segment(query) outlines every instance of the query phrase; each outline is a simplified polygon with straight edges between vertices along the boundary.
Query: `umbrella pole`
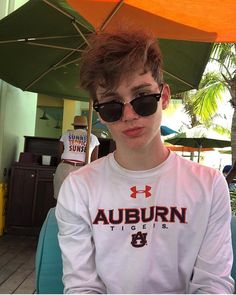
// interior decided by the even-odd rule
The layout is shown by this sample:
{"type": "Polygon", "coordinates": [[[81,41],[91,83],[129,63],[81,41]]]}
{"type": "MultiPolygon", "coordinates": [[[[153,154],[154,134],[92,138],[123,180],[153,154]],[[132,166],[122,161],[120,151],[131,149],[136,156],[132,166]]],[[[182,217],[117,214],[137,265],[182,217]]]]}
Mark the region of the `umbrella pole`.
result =
{"type": "Polygon", "coordinates": [[[90,141],[92,125],[93,109],[92,110],[93,102],[91,98],[89,101],[89,106],[88,123],[87,138],[86,151],[85,164],[88,164],[89,160],[90,141]]]}
{"type": "Polygon", "coordinates": [[[202,146],[200,145],[198,149],[198,164],[200,161],[200,154],[202,146]]]}

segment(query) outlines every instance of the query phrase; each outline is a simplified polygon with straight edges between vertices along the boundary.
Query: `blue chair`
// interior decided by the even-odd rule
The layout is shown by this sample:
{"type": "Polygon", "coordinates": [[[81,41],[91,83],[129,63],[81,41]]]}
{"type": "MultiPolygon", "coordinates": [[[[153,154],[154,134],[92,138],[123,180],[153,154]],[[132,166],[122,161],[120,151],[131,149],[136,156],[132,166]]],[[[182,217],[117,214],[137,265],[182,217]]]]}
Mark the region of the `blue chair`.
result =
{"type": "MultiPolygon", "coordinates": [[[[41,230],[38,243],[36,255],[36,292],[39,294],[63,294],[64,287],[62,281],[62,263],[61,254],[57,238],[58,230],[57,222],[55,216],[55,208],[51,208],[48,213],[41,230]]],[[[231,221],[232,241],[233,248],[235,257],[232,269],[232,276],[236,282],[236,216],[233,216],[231,221]]]]}
{"type": "Polygon", "coordinates": [[[51,208],[49,211],[41,229],[38,242],[36,254],[36,294],[63,294],[64,287],[62,281],[62,265],[61,252],[60,250],[57,236],[58,232],[58,227],[57,222],[55,216],[55,208],[51,208]]]}

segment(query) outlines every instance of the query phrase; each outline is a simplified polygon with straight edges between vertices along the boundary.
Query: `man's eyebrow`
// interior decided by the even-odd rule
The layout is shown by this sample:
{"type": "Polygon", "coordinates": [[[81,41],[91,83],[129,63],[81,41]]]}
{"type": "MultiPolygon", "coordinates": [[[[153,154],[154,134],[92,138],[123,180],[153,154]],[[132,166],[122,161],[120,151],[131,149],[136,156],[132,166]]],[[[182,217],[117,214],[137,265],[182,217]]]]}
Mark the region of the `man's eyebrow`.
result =
{"type": "Polygon", "coordinates": [[[141,89],[145,89],[144,88],[152,86],[152,84],[148,83],[144,83],[133,87],[131,90],[133,92],[137,91],[141,89]]]}
{"type": "MultiPolygon", "coordinates": [[[[120,95],[116,92],[112,90],[107,90],[101,93],[100,94],[101,99],[105,99],[113,96],[114,97],[119,97],[120,95]]],[[[138,92],[137,91],[145,88],[148,87],[152,86],[152,84],[148,83],[145,83],[135,86],[131,89],[132,93],[138,92]]]]}
{"type": "Polygon", "coordinates": [[[112,96],[119,96],[117,92],[107,90],[107,91],[102,92],[100,95],[102,99],[104,98],[108,98],[112,96]]]}

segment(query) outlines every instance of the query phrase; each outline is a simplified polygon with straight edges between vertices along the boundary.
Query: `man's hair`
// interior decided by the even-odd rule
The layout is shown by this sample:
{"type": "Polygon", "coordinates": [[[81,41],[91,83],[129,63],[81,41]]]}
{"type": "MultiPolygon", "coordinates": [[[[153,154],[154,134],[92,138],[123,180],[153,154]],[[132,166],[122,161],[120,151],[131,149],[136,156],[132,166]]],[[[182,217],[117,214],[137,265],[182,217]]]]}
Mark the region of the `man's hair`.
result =
{"type": "Polygon", "coordinates": [[[162,62],[162,56],[156,39],[150,34],[144,31],[127,30],[127,31],[122,30],[118,32],[99,32],[92,34],[88,40],[90,45],[84,53],[83,52],[80,73],[80,85],[89,92],[93,99],[96,99],[96,92],[98,85],[108,90],[111,90],[117,87],[121,78],[141,68],[146,72],[150,70],[154,79],[159,85],[163,83],[162,62]]]}

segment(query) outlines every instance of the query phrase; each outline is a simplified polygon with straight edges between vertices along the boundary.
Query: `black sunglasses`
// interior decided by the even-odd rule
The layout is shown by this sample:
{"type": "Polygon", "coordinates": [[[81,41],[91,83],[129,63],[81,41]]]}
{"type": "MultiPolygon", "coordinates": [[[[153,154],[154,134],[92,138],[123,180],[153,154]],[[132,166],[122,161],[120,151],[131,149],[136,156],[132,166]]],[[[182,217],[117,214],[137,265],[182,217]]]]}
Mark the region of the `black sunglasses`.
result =
{"type": "MultiPolygon", "coordinates": [[[[136,98],[135,98],[129,102],[132,106],[134,110],[138,115],[143,116],[149,116],[155,113],[157,109],[157,105],[161,97],[163,88],[163,85],[162,85],[160,93],[149,94],[141,95],[136,98]]],[[[109,122],[114,122],[120,120],[123,114],[124,107],[126,103],[118,101],[111,101],[102,103],[98,103],[98,101],[95,101],[93,107],[95,111],[99,113],[100,116],[104,121],[109,122]]]]}

